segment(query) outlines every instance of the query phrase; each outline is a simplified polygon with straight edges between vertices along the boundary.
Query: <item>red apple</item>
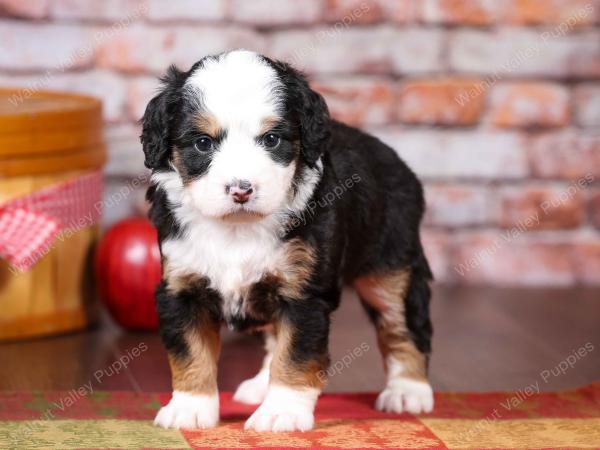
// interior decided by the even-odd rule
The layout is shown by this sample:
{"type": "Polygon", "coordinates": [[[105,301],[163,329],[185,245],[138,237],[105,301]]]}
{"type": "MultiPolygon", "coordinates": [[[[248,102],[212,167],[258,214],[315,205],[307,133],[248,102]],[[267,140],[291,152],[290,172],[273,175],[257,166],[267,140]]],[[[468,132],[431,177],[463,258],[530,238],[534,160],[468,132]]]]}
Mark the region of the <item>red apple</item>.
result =
{"type": "Polygon", "coordinates": [[[154,294],[161,277],[161,263],[156,230],[148,219],[141,218],[132,218],[120,222],[109,229],[100,241],[95,257],[95,270],[97,283],[101,297],[115,320],[125,328],[143,330],[156,330],[158,326],[158,318],[155,305],[154,294]]]}

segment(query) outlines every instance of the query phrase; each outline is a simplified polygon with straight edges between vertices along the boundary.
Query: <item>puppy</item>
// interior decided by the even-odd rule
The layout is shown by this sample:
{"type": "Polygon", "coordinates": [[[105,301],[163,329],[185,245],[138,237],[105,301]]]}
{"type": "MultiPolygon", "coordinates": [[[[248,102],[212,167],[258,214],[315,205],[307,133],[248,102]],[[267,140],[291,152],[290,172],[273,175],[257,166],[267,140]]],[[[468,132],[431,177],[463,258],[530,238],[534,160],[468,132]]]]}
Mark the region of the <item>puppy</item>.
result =
{"type": "Polygon", "coordinates": [[[156,294],[162,340],[167,350],[172,373],[173,397],[157,414],[155,424],[170,428],[208,428],[218,424],[217,362],[219,355],[219,331],[222,323],[237,331],[266,329],[267,355],[260,373],[241,384],[234,397],[238,401],[260,405],[245,424],[245,428],[260,431],[308,431],[314,426],[313,410],[324,383],[329,360],[328,349],[330,314],[337,308],[344,283],[354,286],[375,327],[388,381],[375,407],[383,411],[419,413],[433,410],[433,393],[426,376],[432,330],[429,315],[431,273],[420,242],[419,225],[424,210],[423,189],[413,172],[401,161],[394,151],[375,138],[331,119],[324,99],[310,88],[305,78],[289,65],[249,51],[237,50],[201,59],[185,73],[171,66],[164,78],[162,91],[149,102],[143,118],[142,140],[146,166],[152,170],[152,182],[147,196],[151,204],[150,216],[158,231],[162,260],[162,280],[156,294]]]}

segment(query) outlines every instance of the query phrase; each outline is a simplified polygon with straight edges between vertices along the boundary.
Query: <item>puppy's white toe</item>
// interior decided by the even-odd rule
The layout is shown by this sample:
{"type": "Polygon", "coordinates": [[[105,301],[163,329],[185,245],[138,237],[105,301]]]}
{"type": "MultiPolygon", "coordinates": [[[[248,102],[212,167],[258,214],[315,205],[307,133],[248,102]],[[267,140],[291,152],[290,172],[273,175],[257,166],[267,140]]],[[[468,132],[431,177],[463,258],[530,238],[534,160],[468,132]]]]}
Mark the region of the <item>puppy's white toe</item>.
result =
{"type": "Polygon", "coordinates": [[[314,423],[314,417],[312,412],[287,412],[283,410],[276,410],[268,408],[258,408],[246,422],[245,429],[249,429],[261,432],[269,431],[278,432],[305,431],[312,430],[314,423]]]}
{"type": "Polygon", "coordinates": [[[313,412],[319,392],[317,389],[306,389],[298,390],[280,386],[271,386],[262,404],[252,415],[246,422],[245,429],[249,429],[261,432],[268,431],[280,432],[299,431],[307,431],[313,428],[314,422],[314,417],[313,412]]]}
{"type": "Polygon", "coordinates": [[[155,425],[165,428],[186,429],[201,429],[214,427],[218,424],[219,416],[219,402],[218,395],[195,395],[174,390],[172,398],[168,404],[159,410],[154,421],[155,425]]]}
{"type": "Polygon", "coordinates": [[[259,404],[264,400],[268,389],[269,375],[269,369],[262,369],[256,376],[242,382],[237,388],[233,398],[234,400],[242,403],[254,405],[259,404]]]}
{"type": "Polygon", "coordinates": [[[431,386],[426,382],[405,378],[397,378],[388,382],[387,386],[378,396],[375,406],[378,410],[397,413],[408,412],[412,414],[428,413],[433,410],[434,401],[433,392],[431,386]]]}

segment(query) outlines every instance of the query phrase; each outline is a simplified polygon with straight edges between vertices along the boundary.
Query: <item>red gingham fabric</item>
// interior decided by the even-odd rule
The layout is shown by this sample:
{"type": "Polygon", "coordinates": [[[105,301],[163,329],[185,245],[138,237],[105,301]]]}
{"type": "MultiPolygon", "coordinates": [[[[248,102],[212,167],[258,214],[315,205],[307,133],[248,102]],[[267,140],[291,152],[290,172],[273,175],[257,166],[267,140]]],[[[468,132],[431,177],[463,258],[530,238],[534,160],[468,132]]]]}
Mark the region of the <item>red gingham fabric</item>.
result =
{"type": "Polygon", "coordinates": [[[91,226],[97,222],[101,214],[103,185],[101,172],[97,171],[87,175],[37,191],[31,194],[0,204],[0,256],[20,271],[26,271],[39,261],[52,247],[54,240],[62,233],[68,230],[72,231],[91,226]]]}

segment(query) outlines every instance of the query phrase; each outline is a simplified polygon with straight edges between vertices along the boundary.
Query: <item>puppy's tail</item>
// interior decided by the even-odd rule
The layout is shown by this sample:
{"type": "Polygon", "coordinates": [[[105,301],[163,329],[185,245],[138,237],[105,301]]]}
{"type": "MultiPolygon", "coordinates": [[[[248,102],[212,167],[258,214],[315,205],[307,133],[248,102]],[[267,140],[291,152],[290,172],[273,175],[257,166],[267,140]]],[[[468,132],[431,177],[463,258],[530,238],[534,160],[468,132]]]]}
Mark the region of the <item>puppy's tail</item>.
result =
{"type": "Polygon", "coordinates": [[[427,355],[431,352],[431,340],[433,332],[429,311],[431,296],[430,282],[434,278],[426,258],[421,247],[419,253],[412,265],[412,271],[409,286],[405,300],[406,322],[408,328],[418,349],[423,353],[427,355]]]}

